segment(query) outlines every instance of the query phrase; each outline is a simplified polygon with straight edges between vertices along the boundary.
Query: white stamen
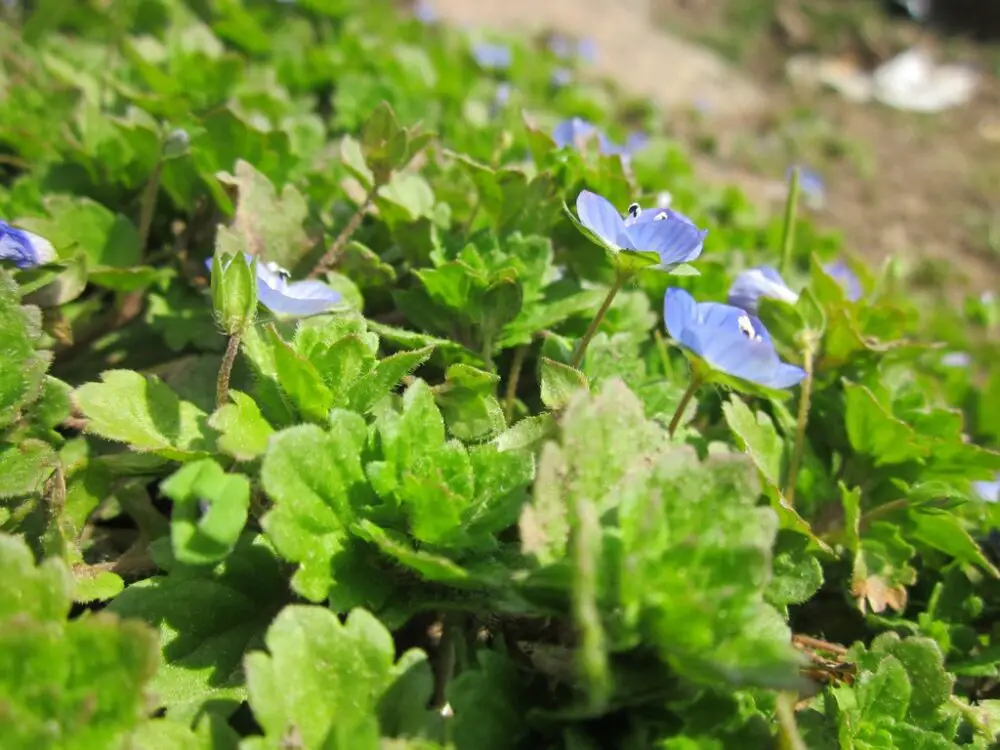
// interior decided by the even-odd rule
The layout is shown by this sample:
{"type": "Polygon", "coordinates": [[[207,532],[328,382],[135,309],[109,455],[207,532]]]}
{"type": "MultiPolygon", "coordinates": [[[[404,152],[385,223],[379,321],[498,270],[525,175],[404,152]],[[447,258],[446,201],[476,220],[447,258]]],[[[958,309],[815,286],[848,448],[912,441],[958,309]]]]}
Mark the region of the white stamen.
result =
{"type": "Polygon", "coordinates": [[[291,276],[290,272],[273,261],[268,261],[264,266],[271,272],[276,274],[284,280],[288,280],[291,276]]]}
{"type": "Polygon", "coordinates": [[[659,213],[654,217],[654,221],[659,221],[669,219],[669,215],[666,211],[662,211],[664,212],[659,213]]]}
{"type": "Polygon", "coordinates": [[[752,323],[747,315],[741,315],[738,319],[738,326],[740,331],[750,340],[760,340],[760,337],[755,330],[752,323]]]}
{"type": "Polygon", "coordinates": [[[626,214],[636,220],[641,214],[641,208],[638,203],[632,202],[634,203],[630,204],[627,210],[626,214]]]}

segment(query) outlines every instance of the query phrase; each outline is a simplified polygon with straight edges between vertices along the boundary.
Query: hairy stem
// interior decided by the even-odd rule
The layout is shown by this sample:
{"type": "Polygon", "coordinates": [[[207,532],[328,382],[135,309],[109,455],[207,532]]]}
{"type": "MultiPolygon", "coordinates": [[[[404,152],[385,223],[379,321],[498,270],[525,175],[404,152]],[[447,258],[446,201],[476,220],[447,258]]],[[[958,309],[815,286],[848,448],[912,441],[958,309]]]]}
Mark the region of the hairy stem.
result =
{"type": "Polygon", "coordinates": [[[794,506],[797,476],[804,448],[805,434],[808,421],[813,380],[814,358],[814,346],[812,342],[808,342],[804,349],[804,367],[806,374],[801,387],[794,446],[790,459],[785,489],[785,495],[790,506],[794,506]]]}
{"type": "Polygon", "coordinates": [[[785,691],[778,695],[775,706],[776,715],[778,722],[778,749],[783,750],[808,750],[797,727],[795,716],[795,693],[785,691]]]}
{"type": "Polygon", "coordinates": [[[230,336],[220,367],[217,382],[217,391],[216,396],[217,404],[217,408],[222,406],[228,401],[230,381],[232,370],[241,342],[241,333],[235,333],[230,336]]]}
{"type": "Polygon", "coordinates": [[[338,261],[348,241],[361,224],[365,214],[370,208],[381,185],[376,182],[372,186],[359,206],[348,222],[337,236],[330,247],[317,264],[310,275],[314,278],[333,267],[338,261]]]}
{"type": "Polygon", "coordinates": [[[594,317],[580,342],[571,362],[571,366],[575,368],[579,368],[589,343],[596,333],[599,326],[621,288],[624,282],[624,277],[620,274],[616,274],[615,280],[601,306],[594,317]]]}
{"type": "Polygon", "coordinates": [[[791,258],[794,247],[795,226],[800,186],[800,174],[799,169],[796,165],[792,169],[787,197],[786,198],[781,245],[781,253],[780,270],[782,274],[786,273],[791,264],[791,258]]]}
{"type": "Polygon", "coordinates": [[[138,228],[140,243],[141,256],[146,257],[149,234],[157,201],[163,165],[162,154],[156,164],[145,186],[141,200],[139,224],[138,228]]]}
{"type": "Polygon", "coordinates": [[[687,389],[682,396],[675,412],[668,426],[668,433],[671,438],[673,436],[687,407],[699,388],[701,384],[700,380],[697,376],[693,375],[690,383],[687,389]]]}
{"type": "Polygon", "coordinates": [[[523,345],[516,348],[514,353],[512,362],[507,381],[505,394],[504,409],[505,420],[509,424],[512,416],[516,398],[516,392],[518,387],[520,375],[522,369],[529,349],[529,345],[523,345]]]}

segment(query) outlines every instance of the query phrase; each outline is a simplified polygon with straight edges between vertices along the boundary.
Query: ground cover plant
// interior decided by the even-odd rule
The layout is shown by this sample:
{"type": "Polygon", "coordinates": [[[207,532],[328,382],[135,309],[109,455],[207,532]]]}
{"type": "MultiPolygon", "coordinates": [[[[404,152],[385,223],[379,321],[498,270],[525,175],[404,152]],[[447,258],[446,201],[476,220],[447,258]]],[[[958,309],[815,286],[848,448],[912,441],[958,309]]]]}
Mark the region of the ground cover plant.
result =
{"type": "Polygon", "coordinates": [[[408,13],[373,1],[47,0],[3,5],[0,151],[0,747],[7,748],[849,748],[991,748],[1000,729],[998,532],[1000,374],[990,373],[1000,312],[990,294],[942,309],[916,296],[895,261],[875,268],[797,215],[798,173],[791,174],[786,214],[765,220],[738,191],[699,186],[660,112],[576,77],[587,48],[571,40],[525,41],[443,28],[427,5],[408,13]]]}

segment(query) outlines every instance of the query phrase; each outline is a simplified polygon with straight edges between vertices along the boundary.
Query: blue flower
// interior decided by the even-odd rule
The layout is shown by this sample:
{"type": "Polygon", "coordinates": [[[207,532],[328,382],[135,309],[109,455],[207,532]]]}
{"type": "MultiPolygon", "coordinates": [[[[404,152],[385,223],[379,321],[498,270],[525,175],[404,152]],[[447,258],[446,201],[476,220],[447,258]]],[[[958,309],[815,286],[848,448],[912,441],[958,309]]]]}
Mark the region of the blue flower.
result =
{"type": "MultiPolygon", "coordinates": [[[[258,301],[273,313],[280,315],[297,316],[308,316],[324,312],[340,302],[342,297],[339,293],[320,281],[312,280],[289,282],[290,274],[275,263],[258,261],[257,266],[257,291],[258,301]]],[[[208,258],[205,265],[211,270],[213,258],[208,258]]],[[[243,255],[248,264],[252,262],[252,257],[248,254],[243,255]]]]}
{"type": "Polygon", "coordinates": [[[769,266],[762,266],[743,271],[735,279],[728,292],[728,303],[740,308],[753,315],[758,315],[757,305],[759,297],[763,296],[777,299],[794,304],[798,299],[798,294],[789,288],[777,270],[769,266]]]}
{"type": "Polygon", "coordinates": [[[641,134],[633,134],[630,138],[630,142],[624,146],[614,143],[599,129],[593,124],[578,117],[574,117],[558,124],[553,131],[553,139],[559,147],[571,146],[577,149],[583,149],[590,140],[596,138],[600,153],[606,155],[617,155],[628,157],[632,152],[645,143],[645,136],[641,134]]]}
{"type": "Polygon", "coordinates": [[[677,343],[703,360],[713,369],[731,376],[772,389],[784,389],[798,384],[806,375],[801,368],[782,362],[775,351],[771,338],[760,320],[737,307],[713,302],[696,303],[689,293],[680,288],[669,288],[664,298],[664,315],[667,331],[677,343]]]}
{"type": "Polygon", "coordinates": [[[577,196],[576,207],[580,223],[613,252],[627,251],[656,253],[661,258],[657,267],[665,269],[695,260],[701,253],[707,230],[701,230],[685,216],[669,209],[659,209],[643,212],[637,203],[630,206],[627,215],[623,218],[609,201],[594,193],[584,190],[577,196]]]}
{"type": "Polygon", "coordinates": [[[598,49],[596,41],[591,38],[580,39],[577,45],[577,55],[586,62],[592,64],[596,61],[598,49]]]}
{"type": "Polygon", "coordinates": [[[551,78],[552,85],[557,88],[561,88],[569,85],[572,81],[572,71],[566,68],[559,68],[553,71],[551,78]]]}
{"type": "Polygon", "coordinates": [[[971,357],[967,352],[955,351],[943,355],[940,361],[941,366],[956,368],[968,368],[971,364],[971,357]]]}
{"type": "Polygon", "coordinates": [[[847,299],[853,302],[859,300],[863,293],[860,281],[856,275],[843,260],[838,260],[830,264],[824,266],[824,271],[838,282],[844,288],[847,299]]]}
{"type": "Polygon", "coordinates": [[[981,499],[987,502],[1000,502],[1000,474],[998,474],[995,481],[976,481],[972,483],[974,489],[981,499]]]}
{"type": "Polygon", "coordinates": [[[484,69],[497,70],[505,70],[510,67],[512,60],[512,55],[510,49],[506,45],[483,42],[474,45],[472,50],[473,56],[478,64],[484,69]]]}
{"type": "Polygon", "coordinates": [[[51,242],[31,232],[13,227],[4,221],[0,219],[0,261],[5,260],[12,261],[15,266],[22,269],[35,267],[49,262],[55,259],[56,254],[51,242]]]}
{"type": "Polygon", "coordinates": [[[430,0],[417,0],[413,7],[414,16],[420,21],[425,24],[430,24],[435,22],[438,18],[438,14],[430,0]]]}
{"type": "Polygon", "coordinates": [[[817,172],[802,165],[793,165],[786,170],[786,179],[790,179],[793,169],[798,166],[799,172],[799,184],[801,192],[805,197],[808,204],[814,208],[821,208],[825,201],[825,184],[821,175],[817,172]]]}

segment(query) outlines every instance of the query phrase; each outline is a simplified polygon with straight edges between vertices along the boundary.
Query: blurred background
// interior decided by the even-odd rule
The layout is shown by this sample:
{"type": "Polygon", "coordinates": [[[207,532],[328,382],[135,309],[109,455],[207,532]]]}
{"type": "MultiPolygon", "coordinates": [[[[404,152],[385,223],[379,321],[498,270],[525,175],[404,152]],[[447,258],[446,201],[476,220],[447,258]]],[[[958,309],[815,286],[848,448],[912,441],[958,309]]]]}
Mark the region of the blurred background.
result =
{"type": "Polygon", "coordinates": [[[418,13],[434,13],[443,22],[498,31],[521,29],[543,38],[556,32],[587,43],[589,75],[609,78],[623,93],[652,98],[661,109],[669,132],[690,146],[700,178],[738,185],[761,206],[781,206],[788,166],[800,164],[809,208],[817,223],[842,230],[851,247],[874,260],[891,253],[909,258],[926,282],[979,293],[996,288],[1000,266],[1000,0],[543,0],[435,0],[414,5],[418,13]]]}

